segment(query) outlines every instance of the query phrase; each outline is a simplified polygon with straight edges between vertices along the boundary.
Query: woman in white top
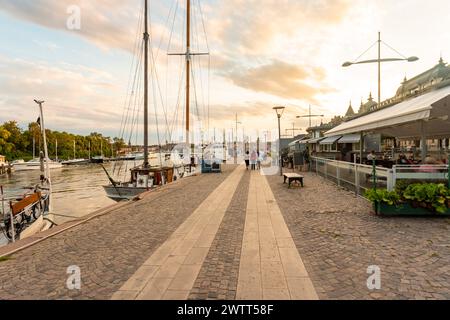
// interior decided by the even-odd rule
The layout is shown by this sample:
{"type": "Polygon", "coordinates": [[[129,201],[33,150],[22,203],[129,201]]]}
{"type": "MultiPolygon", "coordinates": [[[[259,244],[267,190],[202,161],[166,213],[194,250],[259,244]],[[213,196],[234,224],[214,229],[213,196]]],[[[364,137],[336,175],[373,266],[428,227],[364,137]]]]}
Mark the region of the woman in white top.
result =
{"type": "Polygon", "coordinates": [[[248,171],[250,163],[250,158],[249,151],[247,151],[244,156],[244,159],[246,164],[246,168],[248,171]]]}

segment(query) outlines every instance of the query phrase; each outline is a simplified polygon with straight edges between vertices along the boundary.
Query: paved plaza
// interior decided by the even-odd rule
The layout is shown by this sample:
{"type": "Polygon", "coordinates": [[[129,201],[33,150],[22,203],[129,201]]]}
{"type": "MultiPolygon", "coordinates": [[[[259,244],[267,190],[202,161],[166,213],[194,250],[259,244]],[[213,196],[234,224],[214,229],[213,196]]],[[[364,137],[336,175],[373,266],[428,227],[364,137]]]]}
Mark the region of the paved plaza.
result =
{"type": "Polygon", "coordinates": [[[142,199],[89,221],[0,260],[0,299],[160,299],[193,300],[216,299],[232,300],[291,299],[295,300],[338,299],[450,299],[450,220],[435,218],[383,218],[373,215],[369,202],[313,174],[305,173],[305,188],[288,189],[280,176],[263,176],[256,172],[247,171],[244,166],[226,165],[222,174],[211,174],[183,179],[149,194],[142,199]],[[81,290],[69,290],[66,285],[68,266],[80,266],[82,282],[81,290]],[[378,266],[381,271],[381,290],[367,289],[368,266],[378,266]]]}

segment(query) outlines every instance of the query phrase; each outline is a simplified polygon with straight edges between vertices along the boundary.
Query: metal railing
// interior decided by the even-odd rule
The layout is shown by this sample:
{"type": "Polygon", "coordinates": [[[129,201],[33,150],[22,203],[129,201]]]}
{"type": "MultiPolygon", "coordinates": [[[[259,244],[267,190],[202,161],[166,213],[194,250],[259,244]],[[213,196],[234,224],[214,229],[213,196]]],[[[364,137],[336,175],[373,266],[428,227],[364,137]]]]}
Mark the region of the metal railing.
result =
{"type": "Polygon", "coordinates": [[[393,182],[395,186],[398,181],[406,181],[411,183],[426,182],[444,183],[450,187],[450,174],[448,165],[428,165],[399,165],[393,166],[393,182]]]}
{"type": "Polygon", "coordinates": [[[374,187],[374,181],[375,181],[377,188],[382,188],[393,189],[393,177],[391,169],[380,167],[376,167],[375,176],[374,174],[374,170],[372,166],[355,163],[346,162],[326,159],[313,157],[310,163],[310,170],[330,181],[335,183],[340,186],[355,192],[357,195],[362,194],[367,190],[374,187]]]}
{"type": "Polygon", "coordinates": [[[359,195],[364,194],[365,191],[372,188],[385,189],[393,191],[398,181],[404,181],[409,184],[415,183],[426,182],[444,183],[450,187],[450,169],[448,165],[397,165],[390,169],[382,167],[332,160],[322,158],[312,157],[310,163],[310,171],[331,181],[338,185],[354,192],[359,195]]]}

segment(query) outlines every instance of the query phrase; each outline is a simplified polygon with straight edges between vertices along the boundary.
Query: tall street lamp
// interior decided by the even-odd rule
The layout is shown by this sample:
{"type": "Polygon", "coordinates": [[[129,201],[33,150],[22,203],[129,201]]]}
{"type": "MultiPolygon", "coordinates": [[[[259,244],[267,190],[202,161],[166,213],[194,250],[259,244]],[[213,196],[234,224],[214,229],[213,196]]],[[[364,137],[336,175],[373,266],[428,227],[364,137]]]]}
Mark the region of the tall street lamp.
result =
{"type": "Polygon", "coordinates": [[[238,116],[236,112],[235,119],[235,131],[234,148],[234,163],[236,166],[237,162],[237,149],[238,131],[238,124],[242,124],[242,123],[238,121],[238,116]]]}
{"type": "Polygon", "coordinates": [[[381,104],[381,63],[385,62],[404,61],[410,62],[414,62],[419,60],[419,58],[414,56],[410,57],[406,57],[399,53],[399,52],[388,45],[381,40],[381,34],[382,33],[378,32],[378,41],[374,44],[372,46],[353,62],[346,62],[341,66],[348,67],[357,64],[361,64],[378,63],[378,108],[381,104]],[[384,43],[388,47],[399,54],[403,58],[381,58],[381,43],[384,43]],[[378,46],[378,58],[370,60],[358,61],[359,58],[372,48],[376,43],[378,46]]]}
{"type": "Polygon", "coordinates": [[[277,115],[278,121],[279,140],[279,160],[280,176],[284,175],[283,174],[282,169],[282,159],[281,140],[281,118],[285,110],[285,107],[283,106],[273,107],[277,115]]]}

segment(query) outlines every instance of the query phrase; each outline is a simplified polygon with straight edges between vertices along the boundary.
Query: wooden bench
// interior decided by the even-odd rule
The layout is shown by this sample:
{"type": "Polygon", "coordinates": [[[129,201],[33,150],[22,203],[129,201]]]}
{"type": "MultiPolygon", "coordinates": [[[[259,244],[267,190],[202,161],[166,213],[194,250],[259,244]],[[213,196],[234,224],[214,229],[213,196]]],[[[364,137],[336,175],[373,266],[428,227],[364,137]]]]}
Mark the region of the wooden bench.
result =
{"type": "Polygon", "coordinates": [[[294,173],[285,173],[284,176],[284,185],[288,180],[289,187],[290,189],[292,182],[299,182],[303,188],[304,186],[304,177],[298,174],[294,173]]]}

